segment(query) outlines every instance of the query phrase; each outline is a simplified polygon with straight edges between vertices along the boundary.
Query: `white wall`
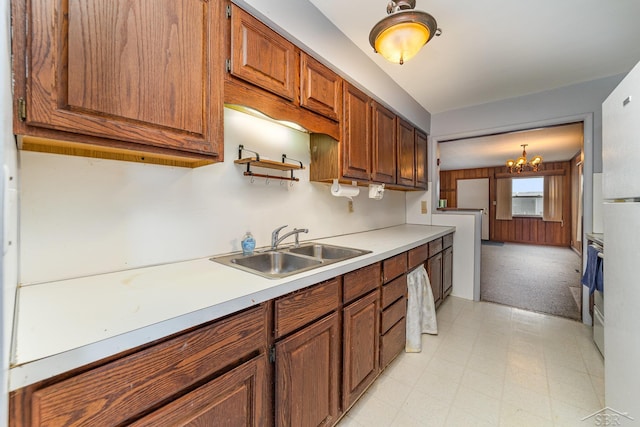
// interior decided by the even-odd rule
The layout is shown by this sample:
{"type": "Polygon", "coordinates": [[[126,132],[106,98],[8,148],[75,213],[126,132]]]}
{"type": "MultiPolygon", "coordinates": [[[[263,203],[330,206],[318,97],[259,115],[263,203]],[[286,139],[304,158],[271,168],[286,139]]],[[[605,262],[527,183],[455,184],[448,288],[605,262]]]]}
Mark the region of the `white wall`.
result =
{"type": "MultiPolygon", "coordinates": [[[[253,13],[261,19],[269,22],[271,26],[285,31],[288,38],[345,77],[369,94],[386,103],[415,125],[429,134],[431,126],[431,114],[422,107],[380,68],[313,5],[306,0],[275,1],[271,0],[232,0],[237,4],[253,13]]],[[[380,7],[384,6],[384,2],[380,2],[380,7]]]]}
{"type": "MultiPolygon", "coordinates": [[[[301,236],[305,240],[374,229],[405,223],[405,194],[401,192],[386,190],[381,201],[369,199],[365,186],[354,200],[354,213],[348,213],[348,199],[330,196],[329,185],[309,182],[309,135],[225,108],[225,162],[194,169],[179,168],[20,151],[21,196],[20,237],[20,279],[22,283],[41,282],[203,257],[240,250],[239,241],[247,230],[252,231],[259,247],[269,245],[271,230],[281,225],[310,228],[309,234],[301,236]],[[288,181],[273,180],[266,186],[266,179],[243,177],[244,166],[233,164],[240,143],[264,156],[278,161],[283,153],[304,163],[306,169],[294,173],[301,181],[290,186],[288,181]]],[[[255,172],[267,173],[266,168],[255,172]]]]}
{"type": "Polygon", "coordinates": [[[406,223],[410,224],[431,225],[432,212],[431,191],[431,182],[428,182],[428,191],[414,191],[406,193],[406,223]],[[423,213],[423,203],[426,203],[426,213],[423,213]]]}
{"type": "Polygon", "coordinates": [[[498,129],[507,128],[525,128],[529,125],[556,119],[592,113],[593,117],[593,172],[602,172],[602,139],[601,106],[604,100],[623,78],[622,74],[572,85],[538,93],[494,102],[436,114],[432,115],[432,136],[439,140],[443,140],[443,136],[480,135],[484,132],[491,133],[498,129]]]}
{"type": "Polygon", "coordinates": [[[480,301],[480,278],[481,256],[481,212],[455,212],[437,213],[432,216],[432,225],[444,225],[455,226],[453,258],[453,285],[451,295],[475,301],[480,301]]]}
{"type": "MultiPolygon", "coordinates": [[[[0,228],[0,242],[10,239],[12,244],[4,248],[0,265],[0,282],[2,290],[0,294],[0,341],[2,348],[0,355],[0,426],[5,426],[8,422],[7,398],[9,358],[10,344],[17,278],[17,251],[15,238],[16,204],[5,209],[0,209],[0,224],[6,224],[8,229],[0,228]]],[[[4,95],[0,105],[0,165],[6,165],[9,175],[13,177],[5,191],[4,185],[0,185],[0,199],[7,203],[11,200],[15,201],[17,194],[15,189],[17,184],[18,178],[16,174],[16,149],[12,131],[11,73],[10,66],[10,0],[0,0],[0,61],[0,92],[4,95]]]]}

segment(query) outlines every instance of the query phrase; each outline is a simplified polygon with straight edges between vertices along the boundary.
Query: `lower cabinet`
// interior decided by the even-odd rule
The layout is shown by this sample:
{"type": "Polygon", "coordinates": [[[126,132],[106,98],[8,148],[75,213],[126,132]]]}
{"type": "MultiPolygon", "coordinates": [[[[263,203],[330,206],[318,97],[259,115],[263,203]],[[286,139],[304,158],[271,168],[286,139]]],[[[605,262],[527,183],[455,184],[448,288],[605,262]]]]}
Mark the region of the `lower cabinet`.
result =
{"type": "Polygon", "coordinates": [[[343,407],[346,411],[360,396],[376,378],[379,372],[379,290],[375,290],[347,306],[343,310],[343,407]]]}
{"type": "Polygon", "coordinates": [[[443,300],[442,287],[442,253],[440,252],[427,259],[426,266],[427,272],[430,280],[435,306],[437,307],[441,304],[443,300]]]}
{"type": "Polygon", "coordinates": [[[266,426],[270,425],[268,408],[270,404],[268,397],[267,365],[268,361],[266,355],[260,355],[212,381],[174,401],[129,426],[136,427],[215,426],[266,426]]]}
{"type": "Polygon", "coordinates": [[[340,414],[339,399],[340,392],[339,383],[340,357],[340,321],[338,313],[333,313],[283,340],[276,343],[275,348],[276,359],[275,366],[275,410],[277,426],[327,426],[335,424],[340,414]]]}
{"type": "Polygon", "coordinates": [[[426,267],[431,284],[435,304],[437,308],[452,291],[453,265],[453,232],[440,238],[428,243],[428,258],[426,263],[426,267]]]}
{"type": "Polygon", "coordinates": [[[383,283],[381,291],[381,309],[380,366],[382,370],[398,355],[404,350],[406,341],[407,283],[407,268],[408,257],[406,252],[383,261],[383,283]]]}
{"type": "Polygon", "coordinates": [[[442,268],[443,278],[443,299],[450,295],[452,291],[453,265],[453,247],[449,247],[443,250],[442,268]]]}
{"type": "Polygon", "coordinates": [[[231,425],[256,426],[269,425],[272,418],[270,380],[264,361],[268,339],[268,304],[264,304],[165,340],[118,358],[112,358],[105,363],[72,375],[64,374],[57,379],[47,380],[10,393],[10,425],[23,427],[32,426],[86,426],[147,425],[213,425],[206,422],[222,412],[231,425]],[[190,402],[186,406],[175,402],[190,402]]]}
{"type": "Polygon", "coordinates": [[[380,359],[380,366],[382,370],[398,355],[404,350],[406,339],[406,323],[407,301],[406,296],[407,284],[406,273],[389,283],[383,286],[382,295],[381,332],[380,359]],[[398,298],[394,300],[391,298],[398,298]]]}
{"type": "Polygon", "coordinates": [[[275,360],[275,425],[280,426],[298,426],[302,427],[329,426],[336,423],[341,413],[340,402],[341,332],[340,313],[342,280],[338,277],[284,296],[276,299],[274,304],[275,360]]]}

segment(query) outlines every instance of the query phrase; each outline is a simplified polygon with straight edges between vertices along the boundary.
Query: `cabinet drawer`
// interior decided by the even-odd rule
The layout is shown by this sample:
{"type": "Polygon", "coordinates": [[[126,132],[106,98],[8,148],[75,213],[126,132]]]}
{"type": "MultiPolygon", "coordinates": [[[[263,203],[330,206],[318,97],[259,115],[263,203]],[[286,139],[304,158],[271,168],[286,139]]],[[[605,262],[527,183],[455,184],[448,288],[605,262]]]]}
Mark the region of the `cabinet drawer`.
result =
{"type": "Polygon", "coordinates": [[[404,273],[407,271],[407,256],[406,252],[383,261],[382,267],[383,271],[383,283],[386,283],[404,273]]]}
{"type": "Polygon", "coordinates": [[[376,263],[352,272],[348,273],[343,276],[343,289],[344,301],[348,302],[380,286],[381,278],[380,271],[381,263],[376,263]]]}
{"type": "Polygon", "coordinates": [[[442,252],[443,248],[443,241],[442,237],[432,241],[428,243],[429,249],[429,253],[428,257],[431,257],[440,252],[442,252]]]}
{"type": "Polygon", "coordinates": [[[34,392],[32,397],[31,416],[31,425],[121,425],[145,411],[166,401],[180,391],[198,383],[260,348],[265,349],[267,342],[267,319],[265,306],[260,306],[189,332],[34,392]]]}
{"type": "Polygon", "coordinates": [[[392,327],[386,334],[381,337],[381,344],[380,363],[381,369],[385,367],[399,354],[400,354],[405,347],[406,339],[406,322],[401,320],[392,327]]]}
{"type": "Polygon", "coordinates": [[[385,308],[401,297],[405,295],[407,288],[407,281],[406,274],[405,274],[382,287],[382,307],[385,308]]]}
{"type": "Polygon", "coordinates": [[[428,244],[425,244],[410,250],[408,253],[408,269],[412,269],[422,263],[428,258],[429,248],[428,244]]]}
{"type": "Polygon", "coordinates": [[[170,427],[192,425],[200,425],[209,426],[218,425],[223,419],[227,425],[250,425],[255,420],[263,420],[269,413],[268,390],[269,384],[266,373],[268,364],[266,355],[260,355],[193,391],[172,402],[132,424],[128,427],[170,427]]]}
{"type": "Polygon", "coordinates": [[[313,321],[338,308],[340,304],[340,278],[335,278],[326,282],[307,288],[284,297],[280,298],[275,301],[275,337],[279,338],[313,321]]]}
{"type": "Polygon", "coordinates": [[[406,299],[402,297],[382,312],[382,316],[381,329],[383,334],[387,332],[390,328],[400,320],[406,316],[406,310],[407,308],[406,299]]]}
{"type": "Polygon", "coordinates": [[[453,246],[453,233],[450,233],[450,234],[443,236],[442,241],[443,239],[443,243],[442,245],[443,249],[453,246]]]}

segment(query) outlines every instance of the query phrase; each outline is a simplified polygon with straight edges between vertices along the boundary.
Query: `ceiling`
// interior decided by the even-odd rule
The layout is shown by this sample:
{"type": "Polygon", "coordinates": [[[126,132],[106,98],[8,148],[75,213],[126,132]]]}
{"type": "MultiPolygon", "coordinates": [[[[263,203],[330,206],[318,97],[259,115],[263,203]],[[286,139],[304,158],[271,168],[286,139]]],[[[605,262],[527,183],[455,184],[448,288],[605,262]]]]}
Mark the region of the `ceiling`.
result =
{"type": "MultiPolygon", "coordinates": [[[[490,0],[417,0],[416,10],[422,10],[434,16],[443,32],[440,37],[435,37],[413,58],[402,65],[389,63],[373,51],[368,40],[370,29],[386,15],[387,0],[308,0],[313,4],[384,71],[421,105],[432,114],[529,94],[628,72],[640,59],[640,0],[542,0],[536,1],[490,0]]],[[[439,144],[442,170],[503,165],[506,159],[517,157],[521,152],[520,144],[529,142],[529,155],[541,154],[546,161],[571,159],[582,146],[582,130],[581,126],[557,127],[526,133],[484,137],[439,144]]]]}
{"type": "Polygon", "coordinates": [[[368,40],[370,29],[386,15],[387,0],[308,0],[314,5],[381,68],[431,114],[537,92],[627,72],[640,60],[640,0],[542,0],[536,1],[490,0],[417,0],[416,10],[421,10],[434,15],[443,33],[440,37],[435,37],[413,58],[402,65],[392,64],[373,52],[368,40]]]}
{"type": "Polygon", "coordinates": [[[484,167],[504,166],[507,159],[517,159],[522,153],[521,144],[529,144],[526,148],[528,160],[535,155],[541,155],[544,162],[563,161],[571,159],[581,150],[583,141],[583,123],[578,123],[486,136],[443,142],[438,145],[441,170],[451,170],[484,167]]]}

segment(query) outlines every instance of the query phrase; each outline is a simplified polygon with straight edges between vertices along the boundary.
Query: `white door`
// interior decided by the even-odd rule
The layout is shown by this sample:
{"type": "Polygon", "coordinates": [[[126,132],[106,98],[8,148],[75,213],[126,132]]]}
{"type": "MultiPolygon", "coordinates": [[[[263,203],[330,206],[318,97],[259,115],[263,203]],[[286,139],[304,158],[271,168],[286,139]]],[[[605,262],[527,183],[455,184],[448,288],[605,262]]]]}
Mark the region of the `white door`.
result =
{"type": "Polygon", "coordinates": [[[482,229],[481,236],[482,240],[489,240],[489,220],[488,216],[489,208],[489,178],[483,178],[479,179],[462,179],[457,180],[457,208],[482,209],[482,229]]]}

